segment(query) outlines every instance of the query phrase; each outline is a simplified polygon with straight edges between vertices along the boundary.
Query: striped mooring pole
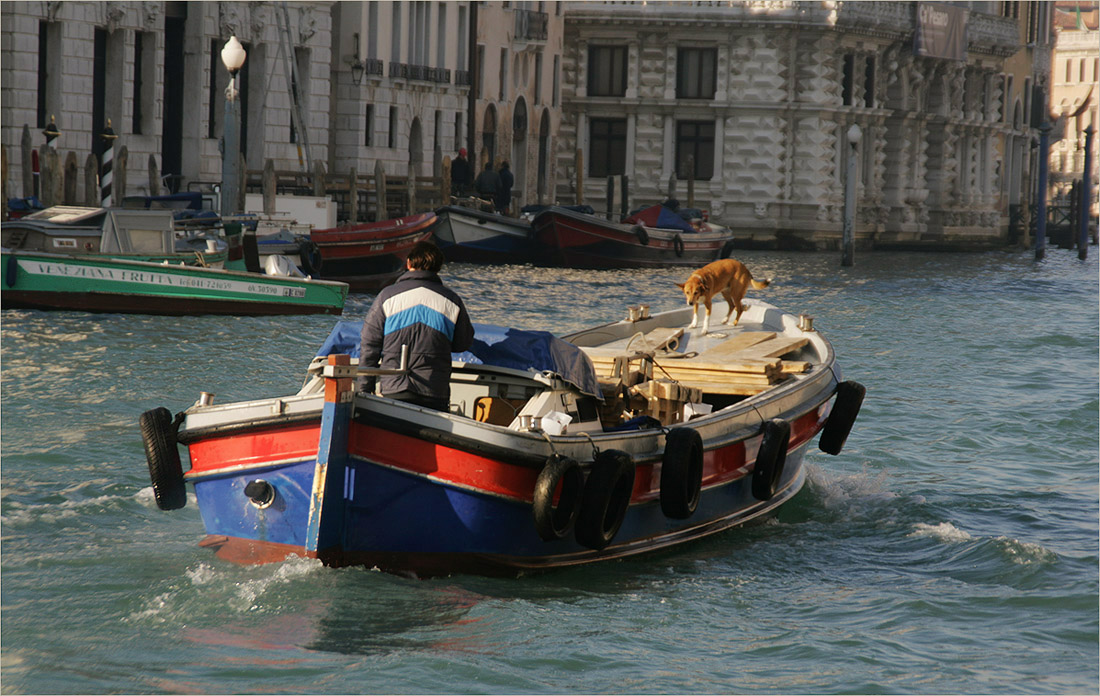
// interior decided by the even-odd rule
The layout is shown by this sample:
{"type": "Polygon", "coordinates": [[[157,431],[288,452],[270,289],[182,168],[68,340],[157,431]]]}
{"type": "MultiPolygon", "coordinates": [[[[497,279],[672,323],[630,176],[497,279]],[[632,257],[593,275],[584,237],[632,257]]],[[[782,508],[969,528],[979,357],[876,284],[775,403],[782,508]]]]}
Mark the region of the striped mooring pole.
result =
{"type": "Polygon", "coordinates": [[[106,142],[106,148],[102,156],[100,186],[101,190],[101,207],[110,207],[111,203],[112,184],[113,176],[112,172],[113,168],[113,150],[114,142],[118,137],[113,131],[111,121],[109,118],[107,124],[104,130],[100,135],[106,142]]]}

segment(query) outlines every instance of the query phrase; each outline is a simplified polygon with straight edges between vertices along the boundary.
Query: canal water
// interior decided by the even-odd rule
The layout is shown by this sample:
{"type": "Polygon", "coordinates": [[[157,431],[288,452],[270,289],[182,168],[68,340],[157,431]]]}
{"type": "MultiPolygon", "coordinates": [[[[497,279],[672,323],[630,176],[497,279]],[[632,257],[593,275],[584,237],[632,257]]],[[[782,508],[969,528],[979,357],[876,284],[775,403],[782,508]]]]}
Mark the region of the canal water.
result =
{"type": "MultiPolygon", "coordinates": [[[[755,275],[775,277],[773,286],[749,295],[807,315],[834,344],[847,377],[866,384],[868,397],[845,451],[837,458],[812,450],[806,487],[772,520],[649,557],[511,580],[465,576],[416,581],[361,568],[330,570],[306,559],[252,568],[227,564],[196,545],[204,532],[192,498],[183,510],[162,513],[154,503],[136,420],[156,405],[181,411],[207,390],[223,402],[293,393],[335,318],[181,318],[4,311],[2,317],[2,577],[2,693],[1096,693],[1098,689],[1098,253],[1094,246],[1087,261],[1053,248],[1040,263],[1028,251],[970,254],[866,253],[842,269],[838,254],[740,252],[755,275]]],[[[475,321],[565,332],[621,316],[628,305],[647,302],[656,310],[678,307],[684,270],[584,271],[452,264],[445,279],[465,297],[475,321]]],[[[346,316],[363,316],[371,297],[352,296],[346,316]]]]}

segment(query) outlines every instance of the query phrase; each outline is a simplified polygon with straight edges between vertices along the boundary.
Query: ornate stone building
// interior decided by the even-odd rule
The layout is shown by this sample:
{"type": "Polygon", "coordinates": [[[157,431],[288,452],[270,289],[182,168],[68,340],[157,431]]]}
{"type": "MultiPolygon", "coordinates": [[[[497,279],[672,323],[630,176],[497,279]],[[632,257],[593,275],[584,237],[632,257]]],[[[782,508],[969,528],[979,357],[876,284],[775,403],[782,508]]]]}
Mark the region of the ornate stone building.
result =
{"type": "Polygon", "coordinates": [[[442,157],[467,146],[472,155],[512,159],[517,203],[549,199],[554,189],[554,142],[559,120],[559,87],[563,20],[560,2],[396,2],[6,2],[0,5],[2,36],[0,135],[9,161],[8,196],[23,196],[21,138],[26,124],[35,150],[44,143],[42,131],[53,117],[62,135],[51,143],[60,153],[75,152],[80,160],[105,148],[100,135],[110,118],[117,150],[126,147],[129,171],[123,195],[147,194],[151,187],[146,164],[151,156],[166,185],[181,190],[212,187],[221,179],[221,145],[228,75],[219,58],[221,46],[234,34],[249,54],[239,76],[242,125],[241,147],[248,169],[259,170],[269,158],[279,170],[306,170],[322,164],[327,171],[372,173],[379,162],[390,175],[439,174],[442,157]]]}
{"type": "MultiPolygon", "coordinates": [[[[687,179],[693,176],[695,204],[737,231],[742,242],[791,248],[830,248],[838,245],[842,229],[844,171],[849,148],[845,135],[854,124],[860,126],[857,244],[866,247],[978,248],[1003,244],[1008,236],[1012,196],[1027,198],[1031,124],[1025,115],[1034,95],[1047,90],[1042,73],[1033,85],[1014,82],[1004,63],[1022,49],[1020,22],[1032,22],[1040,45],[1049,44],[1049,23],[1042,23],[1045,3],[965,3],[966,48],[963,60],[928,57],[913,51],[919,3],[875,2],[801,2],[788,0],[651,2],[569,2],[565,33],[563,114],[558,167],[571,170],[577,150],[583,155],[586,198],[601,198],[606,175],[627,174],[634,204],[657,202],[668,196],[670,176],[680,181],[673,192],[684,203],[687,179]]],[[[569,199],[572,176],[562,176],[558,198],[569,199]]]]}

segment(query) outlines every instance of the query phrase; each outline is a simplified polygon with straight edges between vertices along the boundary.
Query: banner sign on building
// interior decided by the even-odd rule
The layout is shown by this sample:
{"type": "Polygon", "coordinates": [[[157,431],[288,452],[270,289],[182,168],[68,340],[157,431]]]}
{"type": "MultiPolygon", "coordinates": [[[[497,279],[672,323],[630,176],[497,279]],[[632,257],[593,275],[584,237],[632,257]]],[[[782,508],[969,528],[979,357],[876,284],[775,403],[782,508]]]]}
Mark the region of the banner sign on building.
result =
{"type": "Polygon", "coordinates": [[[953,60],[965,60],[967,53],[967,23],[969,10],[956,6],[938,2],[917,2],[916,7],[916,30],[914,36],[914,55],[953,60]]]}

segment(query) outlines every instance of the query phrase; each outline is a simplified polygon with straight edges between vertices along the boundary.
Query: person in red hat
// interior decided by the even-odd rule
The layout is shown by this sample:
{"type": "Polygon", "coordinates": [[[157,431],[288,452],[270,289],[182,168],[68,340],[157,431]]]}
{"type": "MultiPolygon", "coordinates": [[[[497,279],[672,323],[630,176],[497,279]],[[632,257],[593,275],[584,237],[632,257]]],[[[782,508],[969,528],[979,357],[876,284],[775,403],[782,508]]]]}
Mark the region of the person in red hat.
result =
{"type": "Polygon", "coordinates": [[[465,148],[459,148],[456,159],[452,162],[451,169],[451,191],[453,196],[460,197],[466,196],[472,181],[472,173],[465,148]]]}

